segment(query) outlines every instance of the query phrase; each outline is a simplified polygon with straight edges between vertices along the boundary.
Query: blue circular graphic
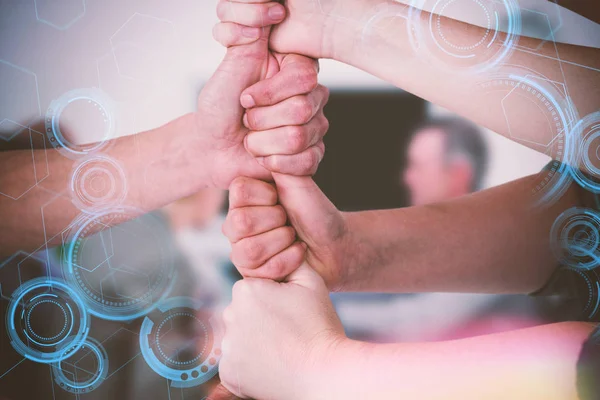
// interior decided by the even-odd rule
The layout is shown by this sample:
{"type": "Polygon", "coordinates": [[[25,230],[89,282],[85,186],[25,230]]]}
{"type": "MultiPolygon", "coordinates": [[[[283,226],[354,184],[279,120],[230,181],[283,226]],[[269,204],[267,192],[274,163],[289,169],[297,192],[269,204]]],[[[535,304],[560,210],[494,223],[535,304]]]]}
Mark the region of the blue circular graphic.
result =
{"type": "Polygon", "coordinates": [[[501,109],[504,114],[509,139],[535,149],[550,156],[554,159],[540,176],[532,190],[537,199],[537,205],[547,206],[556,202],[566,191],[573,181],[571,174],[569,163],[576,145],[576,137],[573,133],[573,128],[578,120],[577,112],[569,98],[563,94],[562,87],[533,72],[518,67],[506,68],[504,72],[492,74],[491,78],[479,84],[480,88],[490,96],[494,96],[493,101],[499,100],[501,109]],[[542,131],[538,125],[534,126],[530,129],[523,128],[528,122],[526,117],[530,117],[532,121],[545,121],[542,131]]]}
{"type": "Polygon", "coordinates": [[[581,289],[575,293],[575,297],[581,297],[580,304],[581,308],[580,312],[582,317],[590,321],[596,320],[600,313],[600,277],[595,270],[585,270],[569,267],[565,269],[573,274],[572,277],[579,283],[576,287],[581,289]],[[586,293],[582,293],[585,289],[586,293]]]}
{"type": "Polygon", "coordinates": [[[140,331],[140,346],[144,359],[153,370],[162,377],[170,380],[173,387],[192,387],[205,383],[217,374],[219,361],[221,356],[220,342],[222,337],[221,328],[213,316],[202,311],[202,303],[186,297],[175,297],[162,302],[155,312],[145,318],[140,331]],[[191,339],[182,332],[182,326],[194,326],[194,335],[191,339]],[[190,349],[189,343],[194,343],[194,347],[190,349]],[[170,339],[169,334],[175,337],[170,339]]]}
{"type": "Polygon", "coordinates": [[[74,204],[81,210],[92,214],[97,213],[120,206],[126,198],[127,192],[127,186],[125,173],[121,166],[114,160],[104,155],[95,155],[86,158],[77,164],[74,169],[71,176],[71,189],[70,191],[74,204]]]}
{"type": "Polygon", "coordinates": [[[407,14],[410,41],[416,52],[421,53],[438,62],[440,67],[466,73],[478,73],[497,66],[508,59],[518,42],[521,32],[521,13],[518,3],[514,0],[500,0],[496,1],[482,0],[412,0],[407,14]],[[481,34],[476,38],[468,42],[464,42],[464,37],[457,41],[457,28],[448,25],[456,20],[456,12],[468,7],[475,14],[479,14],[482,23],[481,34]],[[426,14],[421,10],[431,11],[426,14]]]}
{"type": "Polygon", "coordinates": [[[551,231],[551,238],[552,248],[557,259],[563,264],[578,269],[588,270],[596,268],[600,265],[600,216],[595,210],[584,208],[574,207],[562,213],[553,224],[551,231]]]}
{"type": "Polygon", "coordinates": [[[170,245],[169,230],[165,222],[150,214],[145,214],[131,220],[131,216],[140,215],[140,211],[128,208],[106,211],[97,215],[84,216],[75,224],[66,247],[63,268],[66,279],[85,301],[91,314],[101,319],[127,321],[142,317],[154,309],[160,301],[168,295],[173,285],[176,275],[173,260],[173,250],[170,245]]]}
{"type": "Polygon", "coordinates": [[[7,312],[7,328],[11,343],[15,350],[27,358],[40,363],[47,363],[60,362],[69,356],[62,351],[65,346],[76,350],[81,347],[88,334],[90,321],[83,301],[75,291],[65,283],[57,280],[44,278],[37,278],[24,284],[13,293],[7,312]]]}
{"type": "Polygon", "coordinates": [[[110,98],[101,90],[94,88],[76,89],[65,94],[51,103],[46,113],[45,122],[46,133],[52,146],[58,150],[67,157],[77,159],[97,152],[107,147],[115,135],[115,112],[110,98]],[[73,115],[73,118],[68,118],[65,114],[73,115]]]}
{"type": "Polygon", "coordinates": [[[88,393],[96,389],[105,380],[108,373],[108,356],[102,345],[96,340],[88,337],[78,350],[72,347],[60,348],[67,355],[65,360],[56,362],[52,364],[53,374],[56,384],[66,391],[74,393],[88,393]],[[88,365],[92,365],[91,369],[88,365]]]}
{"type": "Polygon", "coordinates": [[[574,128],[574,135],[578,140],[572,163],[573,167],[571,171],[575,180],[584,188],[595,193],[600,193],[600,111],[591,114],[582,119],[574,128]]]}

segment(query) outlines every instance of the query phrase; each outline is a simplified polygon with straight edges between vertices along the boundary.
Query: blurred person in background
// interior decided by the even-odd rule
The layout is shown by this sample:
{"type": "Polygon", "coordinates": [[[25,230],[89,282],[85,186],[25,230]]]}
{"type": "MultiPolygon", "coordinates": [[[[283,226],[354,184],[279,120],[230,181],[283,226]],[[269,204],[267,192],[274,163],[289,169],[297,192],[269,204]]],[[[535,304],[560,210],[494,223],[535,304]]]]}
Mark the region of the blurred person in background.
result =
{"type": "MultiPolygon", "coordinates": [[[[506,331],[544,323],[537,316],[534,301],[522,297],[456,293],[390,294],[362,294],[332,294],[333,300],[341,320],[350,336],[359,339],[378,342],[447,340],[506,331]]],[[[469,121],[455,117],[442,117],[428,120],[416,128],[407,149],[407,165],[401,173],[401,182],[407,187],[411,206],[429,205],[468,195],[484,188],[489,156],[489,149],[480,129],[469,121]]]]}

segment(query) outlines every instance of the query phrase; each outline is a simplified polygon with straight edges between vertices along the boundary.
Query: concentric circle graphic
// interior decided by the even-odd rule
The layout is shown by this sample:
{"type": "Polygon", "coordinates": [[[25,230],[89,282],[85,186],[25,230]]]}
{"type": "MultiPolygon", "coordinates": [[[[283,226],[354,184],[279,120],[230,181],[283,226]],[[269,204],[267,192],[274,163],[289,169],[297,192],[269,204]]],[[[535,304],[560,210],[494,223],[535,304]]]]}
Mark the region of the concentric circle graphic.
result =
{"type": "Polygon", "coordinates": [[[52,364],[53,375],[56,384],[64,390],[73,393],[87,393],[92,391],[102,384],[108,373],[108,356],[102,345],[96,340],[88,337],[79,349],[68,346],[60,349],[66,354],[66,359],[52,364]]]}
{"type": "Polygon", "coordinates": [[[42,278],[37,278],[26,283],[14,292],[7,313],[7,328],[11,343],[15,350],[27,358],[39,363],[52,363],[61,361],[69,356],[62,350],[65,346],[76,350],[80,348],[88,335],[90,322],[84,303],[77,293],[65,283],[57,280],[42,278]]]}
{"type": "Polygon", "coordinates": [[[66,279],[85,301],[91,314],[101,319],[128,321],[144,316],[156,307],[157,303],[169,294],[175,278],[175,271],[172,256],[173,252],[166,222],[151,214],[142,215],[140,211],[128,208],[108,211],[95,215],[83,216],[75,225],[69,237],[69,244],[66,249],[63,268],[66,279]],[[136,215],[141,215],[134,219],[130,218],[136,215]]]}
{"type": "Polygon", "coordinates": [[[577,147],[574,156],[572,172],[575,180],[584,188],[595,193],[600,193],[600,112],[595,112],[585,117],[578,123],[574,129],[574,134],[578,139],[577,147]]]}
{"type": "Polygon", "coordinates": [[[573,128],[578,120],[577,112],[569,98],[564,93],[564,87],[541,76],[524,69],[506,67],[507,72],[493,74],[491,78],[480,83],[478,87],[491,97],[491,104],[500,104],[509,138],[550,156],[554,160],[547,168],[532,190],[537,199],[538,205],[551,205],[562,196],[572,182],[569,163],[576,145],[576,138],[573,134],[573,128]]]}
{"type": "Polygon", "coordinates": [[[95,213],[120,206],[124,200],[127,194],[127,186],[125,174],[121,167],[117,162],[106,156],[102,155],[96,155],[85,159],[77,164],[72,173],[71,178],[71,194],[75,205],[80,209],[86,212],[95,213]]]}
{"type": "Polygon", "coordinates": [[[221,354],[220,343],[222,335],[220,327],[212,316],[202,311],[202,304],[191,298],[177,297],[166,300],[160,305],[157,310],[145,318],[142,325],[140,335],[140,345],[143,357],[151,368],[159,375],[170,380],[173,387],[193,387],[204,383],[216,375],[221,354]]]}
{"type": "Polygon", "coordinates": [[[72,90],[51,103],[46,113],[45,124],[46,133],[52,146],[69,158],[77,159],[97,152],[107,147],[115,135],[115,113],[112,102],[106,94],[100,90],[95,88],[72,90]]]}
{"type": "Polygon", "coordinates": [[[559,216],[553,225],[551,231],[551,241],[553,250],[558,260],[563,264],[578,269],[588,270],[596,268],[600,265],[600,216],[595,210],[584,208],[575,207],[566,211],[559,216]]]}
{"type": "Polygon", "coordinates": [[[508,59],[519,39],[521,31],[521,16],[519,6],[515,0],[412,0],[408,15],[409,36],[413,47],[418,53],[423,53],[438,63],[440,67],[467,73],[480,72],[494,67],[508,59]],[[475,39],[463,34],[461,30],[453,26],[458,18],[459,11],[466,8],[471,9],[474,14],[478,14],[478,20],[482,25],[478,30],[478,34],[475,39]],[[430,13],[425,13],[421,10],[430,10],[430,13]]]}
{"type": "Polygon", "coordinates": [[[594,322],[600,315],[600,277],[597,273],[597,270],[584,270],[568,267],[564,270],[571,275],[570,283],[574,286],[571,289],[573,292],[572,296],[577,300],[578,312],[580,313],[581,317],[594,322]]]}

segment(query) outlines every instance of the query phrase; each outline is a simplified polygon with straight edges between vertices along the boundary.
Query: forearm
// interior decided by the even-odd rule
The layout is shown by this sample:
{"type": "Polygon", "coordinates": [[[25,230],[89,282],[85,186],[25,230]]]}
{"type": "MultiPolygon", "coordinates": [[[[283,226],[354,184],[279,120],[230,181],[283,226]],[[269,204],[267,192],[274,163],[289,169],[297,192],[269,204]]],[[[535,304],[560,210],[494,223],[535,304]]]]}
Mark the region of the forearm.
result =
{"type": "MultiPolygon", "coordinates": [[[[459,67],[449,68],[444,62],[453,62],[454,58],[430,44],[432,54],[417,53],[410,42],[407,26],[408,7],[391,1],[385,2],[378,0],[356,0],[349,4],[344,4],[349,13],[357,14],[342,20],[330,19],[325,35],[331,39],[325,50],[327,56],[360,68],[418,96],[446,108],[491,130],[541,152],[552,151],[535,143],[547,143],[549,135],[557,136],[560,132],[549,132],[548,116],[542,105],[524,101],[517,96],[508,96],[510,91],[488,90],[482,85],[503,73],[514,73],[515,65],[531,77],[539,76],[545,79],[533,78],[535,84],[545,87],[553,81],[566,88],[571,99],[580,116],[595,112],[600,104],[600,82],[596,68],[600,68],[600,50],[557,43],[545,43],[536,39],[521,37],[515,51],[501,62],[506,65],[476,73],[467,71],[459,67]],[[376,5],[387,4],[390,10],[382,17],[375,17],[376,5]],[[364,18],[365,13],[370,13],[373,19],[364,18]]],[[[458,21],[442,17],[442,25],[450,43],[473,43],[486,35],[485,29],[458,21]]],[[[421,12],[417,27],[425,33],[429,33],[429,13],[421,12]]],[[[502,32],[497,37],[505,37],[502,32]]]]}
{"type": "MultiPolygon", "coordinates": [[[[60,244],[60,236],[55,237],[70,224],[80,212],[76,205],[72,202],[71,177],[75,162],[66,158],[57,151],[37,149],[33,151],[33,163],[39,183],[32,179],[32,150],[17,150],[0,153],[0,170],[3,171],[0,181],[3,192],[26,193],[15,199],[0,195],[0,256],[10,255],[18,250],[33,251],[46,243],[60,244]],[[39,171],[47,171],[45,179],[39,171]],[[26,191],[28,185],[32,186],[30,190],[26,191]]],[[[194,145],[192,115],[186,115],[162,127],[136,135],[116,139],[105,153],[122,167],[125,182],[119,182],[119,176],[115,177],[117,190],[127,189],[122,204],[146,213],[212,184],[207,170],[210,165],[208,154],[203,154],[194,145]]]]}
{"type": "Polygon", "coordinates": [[[319,399],[341,398],[348,399],[430,399],[459,400],[502,399],[509,397],[513,399],[574,400],[578,398],[576,390],[576,367],[581,346],[592,331],[592,325],[583,323],[563,323],[456,341],[434,343],[372,344],[344,340],[331,349],[330,361],[324,370],[318,369],[314,377],[310,396],[304,398],[319,399]]]}
{"type": "Polygon", "coordinates": [[[422,292],[530,293],[542,287],[558,264],[550,248],[550,229],[557,216],[570,207],[582,204],[581,191],[574,185],[552,206],[535,208],[536,198],[530,192],[539,177],[535,175],[462,198],[435,205],[383,211],[373,211],[345,214],[351,245],[348,250],[351,262],[347,266],[343,287],[345,291],[422,292]]]}

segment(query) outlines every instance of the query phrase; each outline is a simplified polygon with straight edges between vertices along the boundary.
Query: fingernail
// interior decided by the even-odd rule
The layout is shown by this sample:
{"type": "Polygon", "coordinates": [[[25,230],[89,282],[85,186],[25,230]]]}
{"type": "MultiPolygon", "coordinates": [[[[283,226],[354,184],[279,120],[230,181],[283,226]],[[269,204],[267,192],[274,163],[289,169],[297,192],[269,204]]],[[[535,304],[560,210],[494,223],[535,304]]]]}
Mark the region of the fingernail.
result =
{"type": "Polygon", "coordinates": [[[247,109],[252,108],[256,106],[256,104],[252,96],[248,94],[245,94],[241,96],[241,106],[247,109]]]}
{"type": "Polygon", "coordinates": [[[268,14],[271,19],[277,21],[279,21],[283,19],[285,15],[285,9],[280,5],[275,5],[268,10],[268,14]]]}
{"type": "Polygon", "coordinates": [[[242,35],[245,37],[249,38],[258,39],[260,36],[260,31],[258,28],[250,27],[243,27],[242,30],[242,35]]]}
{"type": "Polygon", "coordinates": [[[249,129],[251,129],[249,125],[249,122],[247,113],[245,113],[243,117],[243,122],[245,127],[249,129]]]}

